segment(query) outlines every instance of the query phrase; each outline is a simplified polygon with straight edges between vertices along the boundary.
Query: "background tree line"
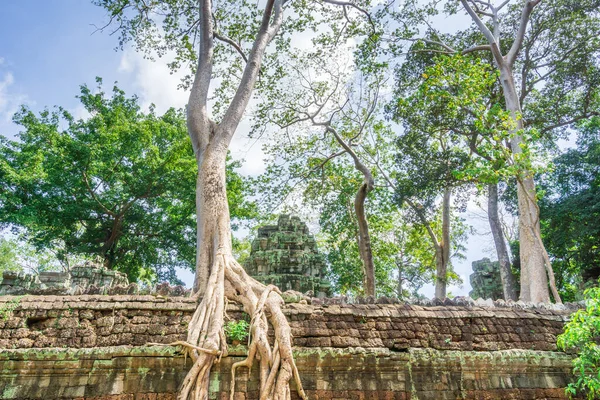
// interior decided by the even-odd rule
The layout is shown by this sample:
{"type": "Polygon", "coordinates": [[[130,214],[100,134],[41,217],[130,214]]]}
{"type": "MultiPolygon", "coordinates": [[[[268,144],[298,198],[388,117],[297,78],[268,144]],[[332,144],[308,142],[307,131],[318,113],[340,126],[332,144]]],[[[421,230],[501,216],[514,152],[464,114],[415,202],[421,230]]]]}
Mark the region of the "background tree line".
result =
{"type": "MultiPolygon", "coordinates": [[[[327,254],[332,281],[339,293],[415,296],[425,283],[436,283],[436,297],[446,297],[446,285],[459,281],[451,262],[462,256],[469,228],[457,214],[465,209],[469,197],[484,196],[501,272],[505,298],[548,299],[555,285],[555,300],[574,299],[584,284],[598,276],[596,210],[599,86],[597,2],[506,2],[501,4],[467,1],[429,4],[407,1],[396,6],[364,3],[320,10],[330,29],[313,35],[313,50],[270,54],[264,69],[277,72],[262,82],[252,115],[254,126],[251,135],[264,135],[267,172],[258,178],[238,175],[239,161],[228,161],[227,179],[230,213],[235,220],[264,221],[272,211],[310,209],[318,222],[321,247],[327,254]],[[503,205],[514,213],[520,224],[520,241],[508,244],[497,209],[503,205]],[[447,33],[438,21],[440,14],[452,18],[466,12],[474,25],[447,33]],[[557,143],[566,137],[578,144],[564,153],[557,143]],[[523,282],[535,282],[534,298],[523,282]],[[352,37],[354,45],[339,46],[352,37]],[[259,193],[269,187],[269,197],[259,193]]],[[[3,140],[0,147],[0,220],[37,251],[50,251],[65,269],[79,256],[97,257],[108,267],[126,271],[131,279],[150,275],[155,279],[176,281],[175,267],[194,269],[196,245],[195,194],[196,166],[183,111],[171,110],[161,116],[140,110],[137,101],[115,88],[111,96],[83,87],[80,98],[90,117],[78,120],[61,108],[36,114],[24,108],[13,119],[23,130],[17,141],[3,140]]],[[[14,242],[4,240],[4,266],[14,266],[14,242]]]]}

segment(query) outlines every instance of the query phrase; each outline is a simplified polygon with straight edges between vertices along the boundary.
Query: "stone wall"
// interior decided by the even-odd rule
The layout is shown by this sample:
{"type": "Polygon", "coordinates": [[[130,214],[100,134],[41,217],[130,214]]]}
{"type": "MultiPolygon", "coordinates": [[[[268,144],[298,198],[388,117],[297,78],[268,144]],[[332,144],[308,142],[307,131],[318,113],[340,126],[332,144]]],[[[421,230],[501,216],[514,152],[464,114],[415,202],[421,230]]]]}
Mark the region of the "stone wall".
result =
{"type": "MultiPolygon", "coordinates": [[[[384,400],[507,399],[565,399],[564,388],[570,379],[571,357],[560,353],[520,350],[509,350],[492,352],[417,350],[406,352],[393,352],[383,349],[298,349],[294,354],[307,396],[312,400],[380,399],[384,400]]],[[[0,353],[0,399],[174,400],[177,389],[191,363],[171,347],[150,347],[134,348],[122,346],[92,349],[7,350],[0,353]]],[[[211,378],[211,399],[229,400],[230,368],[233,363],[242,360],[242,354],[235,353],[214,366],[211,378]]],[[[236,400],[256,400],[258,393],[258,369],[254,367],[251,377],[243,367],[236,373],[236,400]]],[[[297,400],[298,396],[293,391],[292,398],[297,400]]]]}
{"type": "Polygon", "coordinates": [[[14,271],[4,271],[0,283],[0,295],[22,295],[26,294],[43,295],[99,294],[133,294],[137,293],[138,288],[136,283],[129,284],[126,274],[118,271],[106,269],[101,263],[87,262],[75,266],[68,272],[42,271],[35,275],[14,271]]]}
{"type": "MultiPolygon", "coordinates": [[[[564,388],[570,379],[572,355],[556,352],[555,341],[569,315],[569,310],[551,310],[544,308],[453,306],[428,307],[403,304],[355,304],[311,305],[294,303],[286,305],[284,311],[291,324],[298,367],[310,399],[565,399],[564,388]]],[[[0,353],[0,399],[47,399],[146,400],[173,399],[187,368],[184,357],[173,347],[143,346],[149,342],[166,343],[185,338],[187,325],[196,304],[191,299],[154,296],[46,296],[0,297],[0,353]]],[[[238,346],[215,367],[211,385],[211,398],[228,399],[230,365],[243,357],[246,348],[238,346]]],[[[257,398],[257,377],[242,370],[237,379],[237,400],[257,398]]],[[[238,307],[230,305],[227,314],[234,319],[247,318],[238,307]]]]}
{"type": "MultiPolygon", "coordinates": [[[[319,306],[293,303],[286,305],[284,311],[291,325],[295,346],[345,348],[349,347],[386,348],[395,351],[403,351],[409,348],[431,348],[441,350],[496,350],[515,349],[556,351],[556,336],[561,333],[569,312],[542,308],[520,309],[516,307],[496,308],[456,306],[427,307],[404,304],[354,304],[319,306]]],[[[79,296],[0,296],[0,348],[93,347],[127,345],[143,345],[148,342],[165,343],[185,339],[188,323],[195,308],[193,299],[146,296],[118,296],[83,295],[79,296]]],[[[245,318],[238,306],[230,305],[227,313],[234,319],[245,318]]]]}

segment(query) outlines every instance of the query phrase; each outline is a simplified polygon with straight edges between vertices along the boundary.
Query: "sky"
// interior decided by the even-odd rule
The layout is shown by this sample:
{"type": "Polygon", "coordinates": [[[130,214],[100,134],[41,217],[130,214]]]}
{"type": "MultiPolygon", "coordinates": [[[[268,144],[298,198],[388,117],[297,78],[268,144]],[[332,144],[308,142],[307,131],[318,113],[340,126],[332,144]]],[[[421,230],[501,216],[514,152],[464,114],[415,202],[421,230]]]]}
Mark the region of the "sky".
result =
{"type": "MultiPolygon", "coordinates": [[[[13,139],[20,129],[11,120],[13,114],[24,104],[36,112],[59,104],[78,117],[85,117],[85,113],[76,96],[82,83],[95,88],[95,77],[103,77],[105,89],[109,91],[115,81],[129,95],[137,94],[144,108],[154,103],[158,112],[163,112],[170,107],[184,107],[188,94],[177,88],[180,76],[170,73],[165,60],[149,61],[129,47],[122,50],[114,50],[119,40],[116,35],[97,31],[97,27],[102,26],[108,21],[105,11],[85,0],[37,1],[31,0],[3,1],[0,28],[0,134],[13,139]]],[[[482,211],[472,200],[464,217],[475,229],[477,233],[470,236],[467,243],[466,261],[455,261],[455,269],[464,281],[463,287],[450,287],[449,291],[454,295],[465,295],[470,291],[469,277],[472,262],[485,256],[495,259],[493,243],[482,211]]],[[[255,175],[263,171],[262,153],[259,144],[247,139],[248,124],[241,124],[231,148],[233,157],[245,160],[241,172],[247,175],[255,175]]],[[[186,282],[191,283],[193,274],[182,271],[180,277],[186,282]]],[[[429,285],[422,291],[426,296],[433,297],[433,286],[429,285]]]]}

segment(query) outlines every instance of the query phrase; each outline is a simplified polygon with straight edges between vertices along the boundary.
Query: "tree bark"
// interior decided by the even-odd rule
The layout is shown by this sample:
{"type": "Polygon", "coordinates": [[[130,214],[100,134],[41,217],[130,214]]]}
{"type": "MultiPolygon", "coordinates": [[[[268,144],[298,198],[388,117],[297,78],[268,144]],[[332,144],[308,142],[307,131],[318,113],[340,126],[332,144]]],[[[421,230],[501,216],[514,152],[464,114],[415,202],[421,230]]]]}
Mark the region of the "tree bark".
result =
{"type": "Polygon", "coordinates": [[[198,237],[199,253],[196,257],[202,262],[201,269],[196,272],[195,289],[205,287],[211,272],[211,268],[214,262],[216,252],[220,249],[230,252],[232,248],[231,240],[230,219],[226,190],[226,151],[211,150],[205,151],[199,162],[196,192],[198,237]]]}
{"type": "Polygon", "coordinates": [[[369,229],[364,206],[367,197],[374,187],[374,179],[372,174],[368,167],[362,162],[352,148],[342,137],[335,128],[334,129],[329,122],[325,124],[327,132],[332,133],[336,140],[351,157],[354,161],[355,169],[363,175],[363,183],[357,192],[355,199],[354,206],[358,224],[359,231],[358,238],[358,246],[363,268],[363,283],[365,295],[372,296],[376,296],[375,274],[369,229]]]}
{"type": "Polygon", "coordinates": [[[497,254],[499,265],[500,275],[503,289],[504,299],[517,301],[516,288],[516,282],[511,270],[511,266],[508,251],[502,230],[498,210],[498,188],[496,183],[488,184],[488,218],[497,254]]]}
{"type": "Polygon", "coordinates": [[[357,218],[359,230],[358,240],[358,244],[363,267],[363,282],[365,295],[370,296],[375,296],[375,274],[369,229],[364,206],[367,195],[372,189],[372,183],[364,182],[358,191],[355,200],[355,211],[357,218]]]}
{"type": "Polygon", "coordinates": [[[436,246],[436,274],[435,297],[439,299],[445,299],[447,294],[447,271],[450,255],[450,208],[451,190],[447,186],[444,190],[442,205],[442,237],[438,246],[436,246]]]}
{"type": "Polygon", "coordinates": [[[233,257],[232,250],[230,218],[226,189],[226,160],[227,150],[248,103],[256,82],[266,47],[277,32],[282,22],[282,0],[267,0],[262,21],[237,90],[221,122],[217,124],[210,119],[207,109],[209,88],[212,76],[213,35],[212,7],[211,0],[199,0],[200,17],[199,21],[200,41],[198,65],[187,108],[187,124],[198,167],[196,187],[197,243],[196,277],[194,284],[194,295],[200,302],[188,326],[187,341],[172,343],[184,347],[194,363],[183,380],[177,400],[208,400],[211,368],[227,351],[223,330],[223,322],[226,298],[238,302],[251,317],[249,350],[247,359],[232,365],[231,399],[235,398],[235,370],[241,366],[251,368],[255,359],[259,359],[259,392],[261,400],[291,400],[290,380],[294,379],[299,398],[306,399],[292,354],[291,329],[281,309],[283,303],[279,289],[273,286],[266,286],[250,277],[233,257]],[[274,328],[272,346],[268,341],[270,325],[274,328]]]}
{"type": "Polygon", "coordinates": [[[402,275],[403,269],[401,263],[399,263],[398,266],[398,281],[396,290],[398,299],[402,299],[403,297],[403,289],[402,280],[403,282],[402,275]]]}
{"type": "MultiPolygon", "coordinates": [[[[533,175],[530,171],[522,171],[517,180],[517,189],[519,216],[519,229],[521,276],[520,284],[521,288],[520,299],[524,301],[530,301],[535,303],[544,302],[550,302],[550,294],[548,288],[548,278],[546,273],[544,255],[545,250],[541,241],[541,233],[539,219],[539,208],[536,201],[535,185],[533,175]]],[[[514,124],[514,131],[517,132],[523,129],[523,122],[521,116],[521,110],[512,70],[512,66],[505,62],[500,65],[500,79],[504,94],[507,111],[509,111],[514,124]]],[[[521,146],[523,140],[522,136],[518,134],[513,137],[511,144],[511,149],[514,155],[523,153],[521,146]]]]}

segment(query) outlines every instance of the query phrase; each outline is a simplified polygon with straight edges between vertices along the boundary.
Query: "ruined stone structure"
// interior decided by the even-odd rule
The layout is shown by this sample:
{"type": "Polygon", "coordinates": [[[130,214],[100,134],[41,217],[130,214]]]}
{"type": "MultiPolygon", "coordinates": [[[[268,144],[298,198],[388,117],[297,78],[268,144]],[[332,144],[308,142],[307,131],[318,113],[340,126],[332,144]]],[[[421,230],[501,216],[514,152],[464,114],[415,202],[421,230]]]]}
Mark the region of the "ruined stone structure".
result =
{"type": "MultiPolygon", "coordinates": [[[[571,379],[572,355],[558,352],[555,343],[572,309],[560,305],[551,309],[522,304],[506,307],[504,302],[489,302],[492,307],[479,307],[474,305],[422,306],[403,304],[287,304],[283,310],[291,325],[297,363],[309,399],[566,399],[564,388],[571,379]]],[[[190,364],[175,347],[144,346],[148,342],[167,343],[185,339],[188,323],[196,306],[194,299],[147,296],[2,296],[0,300],[0,399],[157,400],[175,399],[175,393],[190,364]]],[[[230,366],[245,355],[245,347],[235,347],[215,366],[211,384],[211,399],[229,399],[230,366]]],[[[245,368],[236,373],[236,400],[256,400],[258,391],[258,369],[254,368],[251,376],[245,368]]],[[[229,304],[227,312],[232,319],[245,318],[239,307],[229,304]]]]}
{"type": "Polygon", "coordinates": [[[282,291],[289,290],[304,292],[312,291],[315,296],[322,297],[330,294],[330,285],[325,279],[325,260],[323,255],[319,253],[314,237],[309,231],[308,226],[296,216],[281,215],[278,220],[277,225],[269,225],[259,228],[257,237],[252,242],[251,253],[245,267],[248,273],[256,279],[266,284],[273,284],[279,287],[282,291]]]}
{"type": "Polygon", "coordinates": [[[21,272],[4,271],[0,287],[0,295],[46,294],[51,295],[63,295],[89,293],[94,294],[132,293],[136,291],[137,286],[129,285],[127,277],[124,273],[107,269],[100,264],[87,262],[72,268],[69,272],[41,272],[37,275],[26,274],[21,272]]]}
{"type": "Polygon", "coordinates": [[[491,262],[489,258],[483,258],[482,260],[474,261],[472,264],[473,272],[470,276],[470,282],[473,290],[469,292],[469,296],[474,299],[480,298],[485,299],[489,298],[494,299],[502,299],[504,298],[498,261],[491,262]]]}

